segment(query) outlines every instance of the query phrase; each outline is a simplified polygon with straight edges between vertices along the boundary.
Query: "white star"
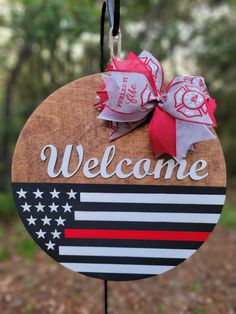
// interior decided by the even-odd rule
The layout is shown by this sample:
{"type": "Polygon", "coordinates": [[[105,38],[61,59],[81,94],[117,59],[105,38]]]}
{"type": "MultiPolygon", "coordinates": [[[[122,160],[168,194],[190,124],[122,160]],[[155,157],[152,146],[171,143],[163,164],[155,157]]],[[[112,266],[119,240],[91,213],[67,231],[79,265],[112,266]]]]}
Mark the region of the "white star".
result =
{"type": "Polygon", "coordinates": [[[43,225],[50,225],[50,221],[53,219],[47,217],[47,214],[45,217],[41,219],[43,221],[43,225]]]}
{"type": "Polygon", "coordinates": [[[35,222],[37,219],[33,218],[31,214],[31,217],[27,219],[29,223],[29,225],[34,224],[32,225],[36,225],[35,222]]]}
{"type": "Polygon", "coordinates": [[[52,243],[51,240],[47,243],[44,244],[47,246],[47,250],[51,250],[50,249],[54,250],[55,243],[52,243]]]}
{"type": "Polygon", "coordinates": [[[38,235],[38,240],[40,238],[44,238],[45,240],[45,236],[46,232],[43,232],[41,228],[38,232],[35,233],[38,235]]]}
{"type": "Polygon", "coordinates": [[[23,208],[23,212],[27,211],[30,212],[30,208],[32,206],[26,203],[25,204],[20,206],[23,208]]]}
{"type": "Polygon", "coordinates": [[[64,212],[68,212],[66,211],[71,212],[71,210],[72,206],[69,206],[69,204],[67,202],[65,206],[61,206],[64,208],[64,212]]]}
{"type": "Polygon", "coordinates": [[[57,207],[58,209],[59,205],[55,205],[55,203],[54,203],[48,207],[51,209],[51,212],[55,211],[56,213],[57,211],[57,207]]]}
{"type": "Polygon", "coordinates": [[[27,191],[24,191],[21,187],[20,191],[15,192],[19,195],[19,198],[23,198],[21,197],[26,198],[26,195],[27,191]]]}
{"type": "Polygon", "coordinates": [[[44,212],[44,209],[45,205],[42,205],[39,201],[39,204],[34,206],[37,208],[37,212],[41,211],[44,212]]]}
{"type": "Polygon", "coordinates": [[[57,226],[61,225],[64,226],[64,221],[67,219],[62,219],[61,215],[58,219],[55,219],[56,222],[57,220],[57,226]]]}
{"type": "Polygon", "coordinates": [[[59,198],[59,196],[60,192],[56,191],[55,187],[54,190],[51,192],[49,193],[52,194],[52,198],[59,198]]]}
{"type": "Polygon", "coordinates": [[[74,196],[78,193],[76,191],[75,193],[72,189],[70,190],[72,191],[68,192],[67,193],[69,197],[69,199],[74,198],[72,199],[76,199],[76,196],[74,196]]]}
{"type": "Polygon", "coordinates": [[[38,198],[42,198],[42,194],[45,192],[41,192],[38,188],[36,192],[33,192],[34,195],[35,193],[35,199],[38,198]]]}
{"type": "Polygon", "coordinates": [[[55,231],[50,233],[53,235],[53,239],[57,238],[60,239],[60,236],[61,232],[58,232],[55,228],[55,231]]]}

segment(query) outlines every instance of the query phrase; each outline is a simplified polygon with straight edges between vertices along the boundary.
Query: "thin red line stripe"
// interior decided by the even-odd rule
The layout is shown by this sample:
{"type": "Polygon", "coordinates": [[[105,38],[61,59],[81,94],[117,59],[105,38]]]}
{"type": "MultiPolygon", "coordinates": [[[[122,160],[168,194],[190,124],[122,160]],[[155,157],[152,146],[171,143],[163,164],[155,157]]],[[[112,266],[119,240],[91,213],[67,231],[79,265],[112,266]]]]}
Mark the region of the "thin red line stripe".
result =
{"type": "Polygon", "coordinates": [[[183,231],[185,232],[167,231],[158,231],[136,230],[109,230],[87,229],[65,229],[64,234],[65,238],[80,238],[85,239],[83,238],[94,239],[116,239],[151,240],[187,241],[206,241],[210,234],[210,232],[189,232],[183,231]]]}

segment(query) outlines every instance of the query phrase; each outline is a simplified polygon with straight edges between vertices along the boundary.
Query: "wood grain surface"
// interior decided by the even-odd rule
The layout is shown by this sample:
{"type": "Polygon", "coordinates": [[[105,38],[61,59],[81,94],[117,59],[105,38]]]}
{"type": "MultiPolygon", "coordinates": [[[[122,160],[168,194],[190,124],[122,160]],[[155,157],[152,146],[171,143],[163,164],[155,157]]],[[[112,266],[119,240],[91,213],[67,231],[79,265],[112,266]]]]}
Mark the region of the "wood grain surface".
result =
{"type": "MultiPolygon", "coordinates": [[[[84,161],[92,157],[97,157],[100,161],[105,150],[110,144],[108,138],[110,130],[107,123],[101,120],[97,119],[98,113],[93,104],[95,103],[96,91],[100,89],[101,82],[101,74],[92,75],[72,82],[58,90],[51,95],[36,109],[27,122],[21,133],[17,143],[13,159],[12,170],[12,182],[39,183],[39,182],[58,183],[70,183],[143,184],[161,185],[226,186],[226,171],[224,158],[221,146],[218,139],[214,141],[208,141],[197,144],[195,152],[190,152],[187,157],[188,167],[194,162],[200,159],[205,159],[208,163],[209,176],[200,181],[194,181],[189,177],[184,180],[180,181],[176,179],[176,169],[172,178],[167,180],[163,179],[155,179],[147,176],[141,180],[135,179],[133,176],[124,180],[114,176],[106,180],[100,176],[93,179],[85,178],[81,169],[77,174],[72,177],[67,179],[61,176],[54,179],[47,176],[47,162],[42,162],[40,158],[40,153],[43,147],[48,144],[53,144],[58,148],[59,152],[58,166],[60,165],[65,147],[69,144],[74,144],[74,149],[78,144],[83,144],[84,150],[84,161]]],[[[145,124],[129,134],[117,140],[113,143],[116,147],[116,155],[113,162],[109,167],[109,171],[113,171],[118,161],[124,158],[130,158],[134,162],[144,158],[148,158],[153,160],[153,165],[155,165],[155,160],[153,157],[150,146],[148,132],[148,124],[145,124]]],[[[71,171],[75,168],[79,158],[74,150],[71,160],[71,171]]]]}

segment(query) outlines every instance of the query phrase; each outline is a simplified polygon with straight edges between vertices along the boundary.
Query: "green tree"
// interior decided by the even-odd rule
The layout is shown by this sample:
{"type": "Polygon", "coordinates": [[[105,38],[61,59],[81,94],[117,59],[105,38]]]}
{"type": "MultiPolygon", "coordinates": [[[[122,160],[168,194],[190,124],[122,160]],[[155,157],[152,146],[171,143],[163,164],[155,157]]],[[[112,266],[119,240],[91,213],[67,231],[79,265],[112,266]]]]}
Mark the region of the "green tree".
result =
{"type": "MultiPolygon", "coordinates": [[[[100,12],[102,1],[86,0],[77,1],[73,0],[6,0],[0,15],[0,26],[9,32],[6,40],[0,42],[1,49],[0,54],[0,109],[1,113],[0,130],[0,189],[4,188],[9,180],[11,154],[18,134],[25,121],[37,105],[54,90],[68,82],[82,76],[99,72],[99,48],[100,12]]],[[[231,0],[219,1],[208,0],[204,2],[185,0],[178,1],[168,0],[130,0],[122,3],[121,12],[121,28],[123,36],[123,50],[127,52],[131,50],[137,53],[144,49],[151,51],[159,58],[161,62],[168,60],[171,65],[171,74],[177,74],[178,66],[176,59],[177,50],[189,51],[189,60],[195,61],[200,73],[206,76],[211,92],[217,99],[218,103],[223,105],[219,106],[219,119],[224,125],[220,132],[229,160],[231,173],[236,174],[236,152],[232,159],[232,147],[236,147],[234,138],[235,124],[233,120],[235,87],[233,81],[235,71],[234,52],[236,47],[235,30],[235,1],[231,0]],[[217,19],[213,18],[215,13],[226,7],[230,13],[217,19]],[[200,22],[195,17],[201,17],[204,7],[210,17],[200,22]],[[200,44],[196,48],[196,44],[200,39],[200,44]]]]}
{"type": "Polygon", "coordinates": [[[219,124],[217,131],[221,139],[226,156],[227,162],[228,172],[231,177],[236,175],[236,125],[235,121],[236,109],[235,103],[236,93],[236,85],[235,81],[236,65],[235,61],[236,49],[236,25],[235,21],[236,11],[236,1],[212,1],[211,6],[215,11],[215,18],[210,19],[200,28],[198,36],[202,37],[203,42],[201,50],[197,52],[198,62],[201,72],[206,77],[211,92],[216,99],[218,104],[217,117],[219,124]]]}
{"type": "Polygon", "coordinates": [[[0,168],[0,185],[2,189],[9,180],[10,166],[10,158],[12,151],[12,147],[20,128],[35,106],[55,89],[78,76],[80,72],[78,61],[74,58],[73,53],[80,40],[80,35],[84,32],[93,32],[98,24],[100,8],[98,4],[94,5],[94,1],[74,1],[66,1],[54,0],[50,1],[38,0],[31,1],[27,0],[11,0],[7,4],[9,11],[7,15],[1,17],[1,26],[7,28],[10,33],[9,39],[4,45],[0,55],[1,67],[5,75],[2,75],[1,105],[0,168]]]}

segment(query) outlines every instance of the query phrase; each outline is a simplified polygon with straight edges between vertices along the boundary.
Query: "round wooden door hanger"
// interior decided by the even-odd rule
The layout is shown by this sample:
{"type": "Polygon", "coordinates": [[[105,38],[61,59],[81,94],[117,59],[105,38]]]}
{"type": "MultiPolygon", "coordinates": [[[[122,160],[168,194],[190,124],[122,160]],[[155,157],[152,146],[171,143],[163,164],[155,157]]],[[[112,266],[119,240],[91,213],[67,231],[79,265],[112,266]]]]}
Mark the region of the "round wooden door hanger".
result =
{"type": "Polygon", "coordinates": [[[208,238],[218,221],[225,200],[226,184],[225,163],[221,147],[217,138],[213,141],[205,141],[197,144],[194,151],[188,153],[187,157],[178,162],[173,158],[163,155],[156,159],[151,151],[148,133],[148,124],[144,123],[127,135],[110,143],[108,139],[108,124],[97,117],[97,113],[93,105],[96,94],[102,84],[101,73],[77,80],[61,88],[46,99],[35,111],[27,122],[18,140],[13,159],[12,174],[12,184],[15,200],[20,217],[31,236],[44,251],[62,265],[73,271],[93,277],[109,280],[127,280],[140,279],[163,273],[174,268],[195,253],[208,238]]]}

